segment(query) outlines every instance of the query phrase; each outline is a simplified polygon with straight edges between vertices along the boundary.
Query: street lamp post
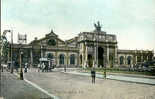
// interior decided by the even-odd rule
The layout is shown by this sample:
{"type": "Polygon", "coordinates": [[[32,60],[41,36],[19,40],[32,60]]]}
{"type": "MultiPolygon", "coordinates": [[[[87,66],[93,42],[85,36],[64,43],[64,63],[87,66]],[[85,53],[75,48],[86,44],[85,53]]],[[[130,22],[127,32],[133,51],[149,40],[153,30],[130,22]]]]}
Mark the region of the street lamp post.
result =
{"type": "Polygon", "coordinates": [[[64,71],[66,72],[66,64],[64,67],[64,71]]]}
{"type": "Polygon", "coordinates": [[[67,65],[66,67],[67,63],[68,64],[67,62],[68,60],[66,55],[66,61],[67,60],[65,65],[65,61],[64,59],[61,59],[63,57],[60,57],[60,60],[60,61],[64,63],[64,72],[66,72],[67,65]]]}
{"type": "Polygon", "coordinates": [[[105,60],[104,63],[105,61],[104,72],[104,77],[106,80],[106,67],[107,63],[106,65],[107,61],[106,60],[108,59],[103,59],[105,60]]]}
{"type": "Polygon", "coordinates": [[[11,72],[12,74],[14,69],[13,62],[13,29],[11,32],[11,72]]]}
{"type": "MultiPolygon", "coordinates": [[[[64,65],[64,71],[66,72],[67,66],[68,66],[68,51],[66,56],[66,59],[67,61],[66,61],[66,65],[64,65]]],[[[67,42],[65,42],[65,45],[66,46],[65,49],[70,50],[68,48],[67,42]]],[[[64,61],[65,61],[65,60],[64,61]]],[[[64,62],[65,63],[65,62],[64,62]]]]}
{"type": "Polygon", "coordinates": [[[44,57],[43,52],[43,46],[42,41],[40,47],[41,51],[41,55],[40,55],[42,59],[44,57]]]}
{"type": "MultiPolygon", "coordinates": [[[[66,64],[65,64],[64,65],[64,71],[66,72],[67,67],[68,63],[68,58],[67,60],[68,57],[67,55],[66,57],[66,61],[67,59],[66,64]]],[[[65,63],[65,60],[64,62],[65,63]]]]}
{"type": "Polygon", "coordinates": [[[99,54],[98,50],[99,42],[99,34],[100,30],[98,28],[97,31],[97,35],[96,39],[97,37],[96,41],[97,39],[96,43],[97,41],[96,52],[96,56],[97,62],[96,63],[97,69],[99,67],[98,64],[99,66],[98,59],[99,61],[98,54],[99,56],[98,52],[99,54]]]}
{"type": "MultiPolygon", "coordinates": [[[[107,59],[107,55],[106,57],[105,55],[106,59],[103,60],[105,60],[105,64],[104,73],[104,77],[106,80],[106,71],[107,59]]],[[[105,33],[105,41],[107,44],[107,35],[105,33]]],[[[107,47],[108,47],[108,46],[107,45],[107,47]]]]}
{"type": "Polygon", "coordinates": [[[18,34],[18,42],[20,45],[20,53],[19,51],[20,55],[20,80],[23,80],[24,79],[23,75],[22,64],[22,56],[23,52],[21,51],[22,43],[26,42],[24,43],[26,43],[27,39],[27,36],[26,35],[18,34]]]}
{"type": "Polygon", "coordinates": [[[23,75],[22,64],[22,55],[23,53],[20,49],[20,80],[23,80],[24,79],[23,75]]]}

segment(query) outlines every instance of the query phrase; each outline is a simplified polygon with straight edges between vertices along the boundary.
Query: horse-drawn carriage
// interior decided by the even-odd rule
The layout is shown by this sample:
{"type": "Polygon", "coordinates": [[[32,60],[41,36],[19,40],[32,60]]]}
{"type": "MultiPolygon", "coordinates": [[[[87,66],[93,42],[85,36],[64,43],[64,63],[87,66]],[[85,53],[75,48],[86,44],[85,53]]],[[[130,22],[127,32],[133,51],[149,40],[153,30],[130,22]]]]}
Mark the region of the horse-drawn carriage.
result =
{"type": "Polygon", "coordinates": [[[48,72],[51,71],[49,72],[53,71],[51,70],[54,69],[55,65],[54,63],[55,63],[54,59],[45,58],[41,58],[39,59],[40,63],[38,65],[39,71],[42,70],[42,72],[48,72]]]}

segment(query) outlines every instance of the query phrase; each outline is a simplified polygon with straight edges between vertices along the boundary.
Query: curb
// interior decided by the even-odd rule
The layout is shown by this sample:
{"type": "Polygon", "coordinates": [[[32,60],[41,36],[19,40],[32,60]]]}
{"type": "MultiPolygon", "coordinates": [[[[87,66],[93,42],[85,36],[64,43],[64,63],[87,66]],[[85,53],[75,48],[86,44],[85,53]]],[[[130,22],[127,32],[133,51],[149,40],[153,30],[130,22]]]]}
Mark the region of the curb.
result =
{"type": "MultiPolygon", "coordinates": [[[[141,84],[154,85],[155,85],[154,83],[140,82],[135,81],[131,81],[127,80],[129,81],[120,79],[115,78],[111,78],[107,77],[106,79],[113,80],[121,81],[126,82],[134,83],[141,84]]],[[[79,74],[68,72],[66,72],[66,73],[78,75],[87,76],[91,76],[87,73],[83,73],[79,74]],[[84,75],[85,74],[87,75],[84,75]]],[[[104,79],[106,78],[104,78],[99,74],[97,74],[99,75],[95,77],[100,79],[104,79]],[[100,75],[100,77],[98,76],[100,75]]],[[[63,73],[65,73],[64,71],[63,73]]]]}

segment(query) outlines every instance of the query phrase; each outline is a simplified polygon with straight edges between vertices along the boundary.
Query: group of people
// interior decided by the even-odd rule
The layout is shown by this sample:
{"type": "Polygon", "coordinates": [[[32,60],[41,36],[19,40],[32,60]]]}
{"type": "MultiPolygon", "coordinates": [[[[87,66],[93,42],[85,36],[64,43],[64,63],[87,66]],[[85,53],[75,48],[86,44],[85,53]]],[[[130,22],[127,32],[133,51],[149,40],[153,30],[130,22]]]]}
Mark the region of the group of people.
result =
{"type": "MultiPolygon", "coordinates": [[[[45,65],[43,62],[42,64],[38,64],[38,71],[39,73],[41,69],[42,71],[43,72],[47,72],[52,70],[51,66],[45,65]]],[[[96,72],[94,68],[92,68],[91,71],[92,83],[95,84],[96,72]]],[[[25,63],[24,67],[24,71],[25,73],[28,72],[28,63],[25,63]]],[[[18,66],[16,69],[17,73],[18,71],[18,66]]],[[[3,68],[1,68],[2,73],[3,72],[3,68]]],[[[3,67],[3,66],[2,65],[2,67],[3,67]]]]}
{"type": "MultiPolygon", "coordinates": [[[[6,64],[2,64],[1,67],[1,69],[2,73],[5,68],[6,71],[10,71],[11,69],[15,69],[17,73],[18,71],[18,70],[20,67],[18,63],[19,62],[13,62],[12,64],[10,63],[6,64]],[[12,66],[13,66],[13,67],[12,68],[12,66]]],[[[28,63],[26,63],[21,67],[24,67],[24,71],[25,73],[28,72],[28,66],[29,68],[28,63]]]]}

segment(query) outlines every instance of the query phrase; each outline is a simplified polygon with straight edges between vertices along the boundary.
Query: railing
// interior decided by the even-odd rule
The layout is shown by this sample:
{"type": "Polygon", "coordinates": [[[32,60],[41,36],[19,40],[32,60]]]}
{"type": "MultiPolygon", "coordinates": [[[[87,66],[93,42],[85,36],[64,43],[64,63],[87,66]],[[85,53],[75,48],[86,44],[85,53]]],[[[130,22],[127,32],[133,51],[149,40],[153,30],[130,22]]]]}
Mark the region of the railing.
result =
{"type": "Polygon", "coordinates": [[[107,34],[108,35],[100,35],[95,38],[95,36],[93,35],[83,35],[83,37],[80,37],[78,40],[79,42],[84,40],[93,41],[97,41],[95,40],[102,42],[117,42],[116,37],[115,35],[111,35],[107,34]]]}

